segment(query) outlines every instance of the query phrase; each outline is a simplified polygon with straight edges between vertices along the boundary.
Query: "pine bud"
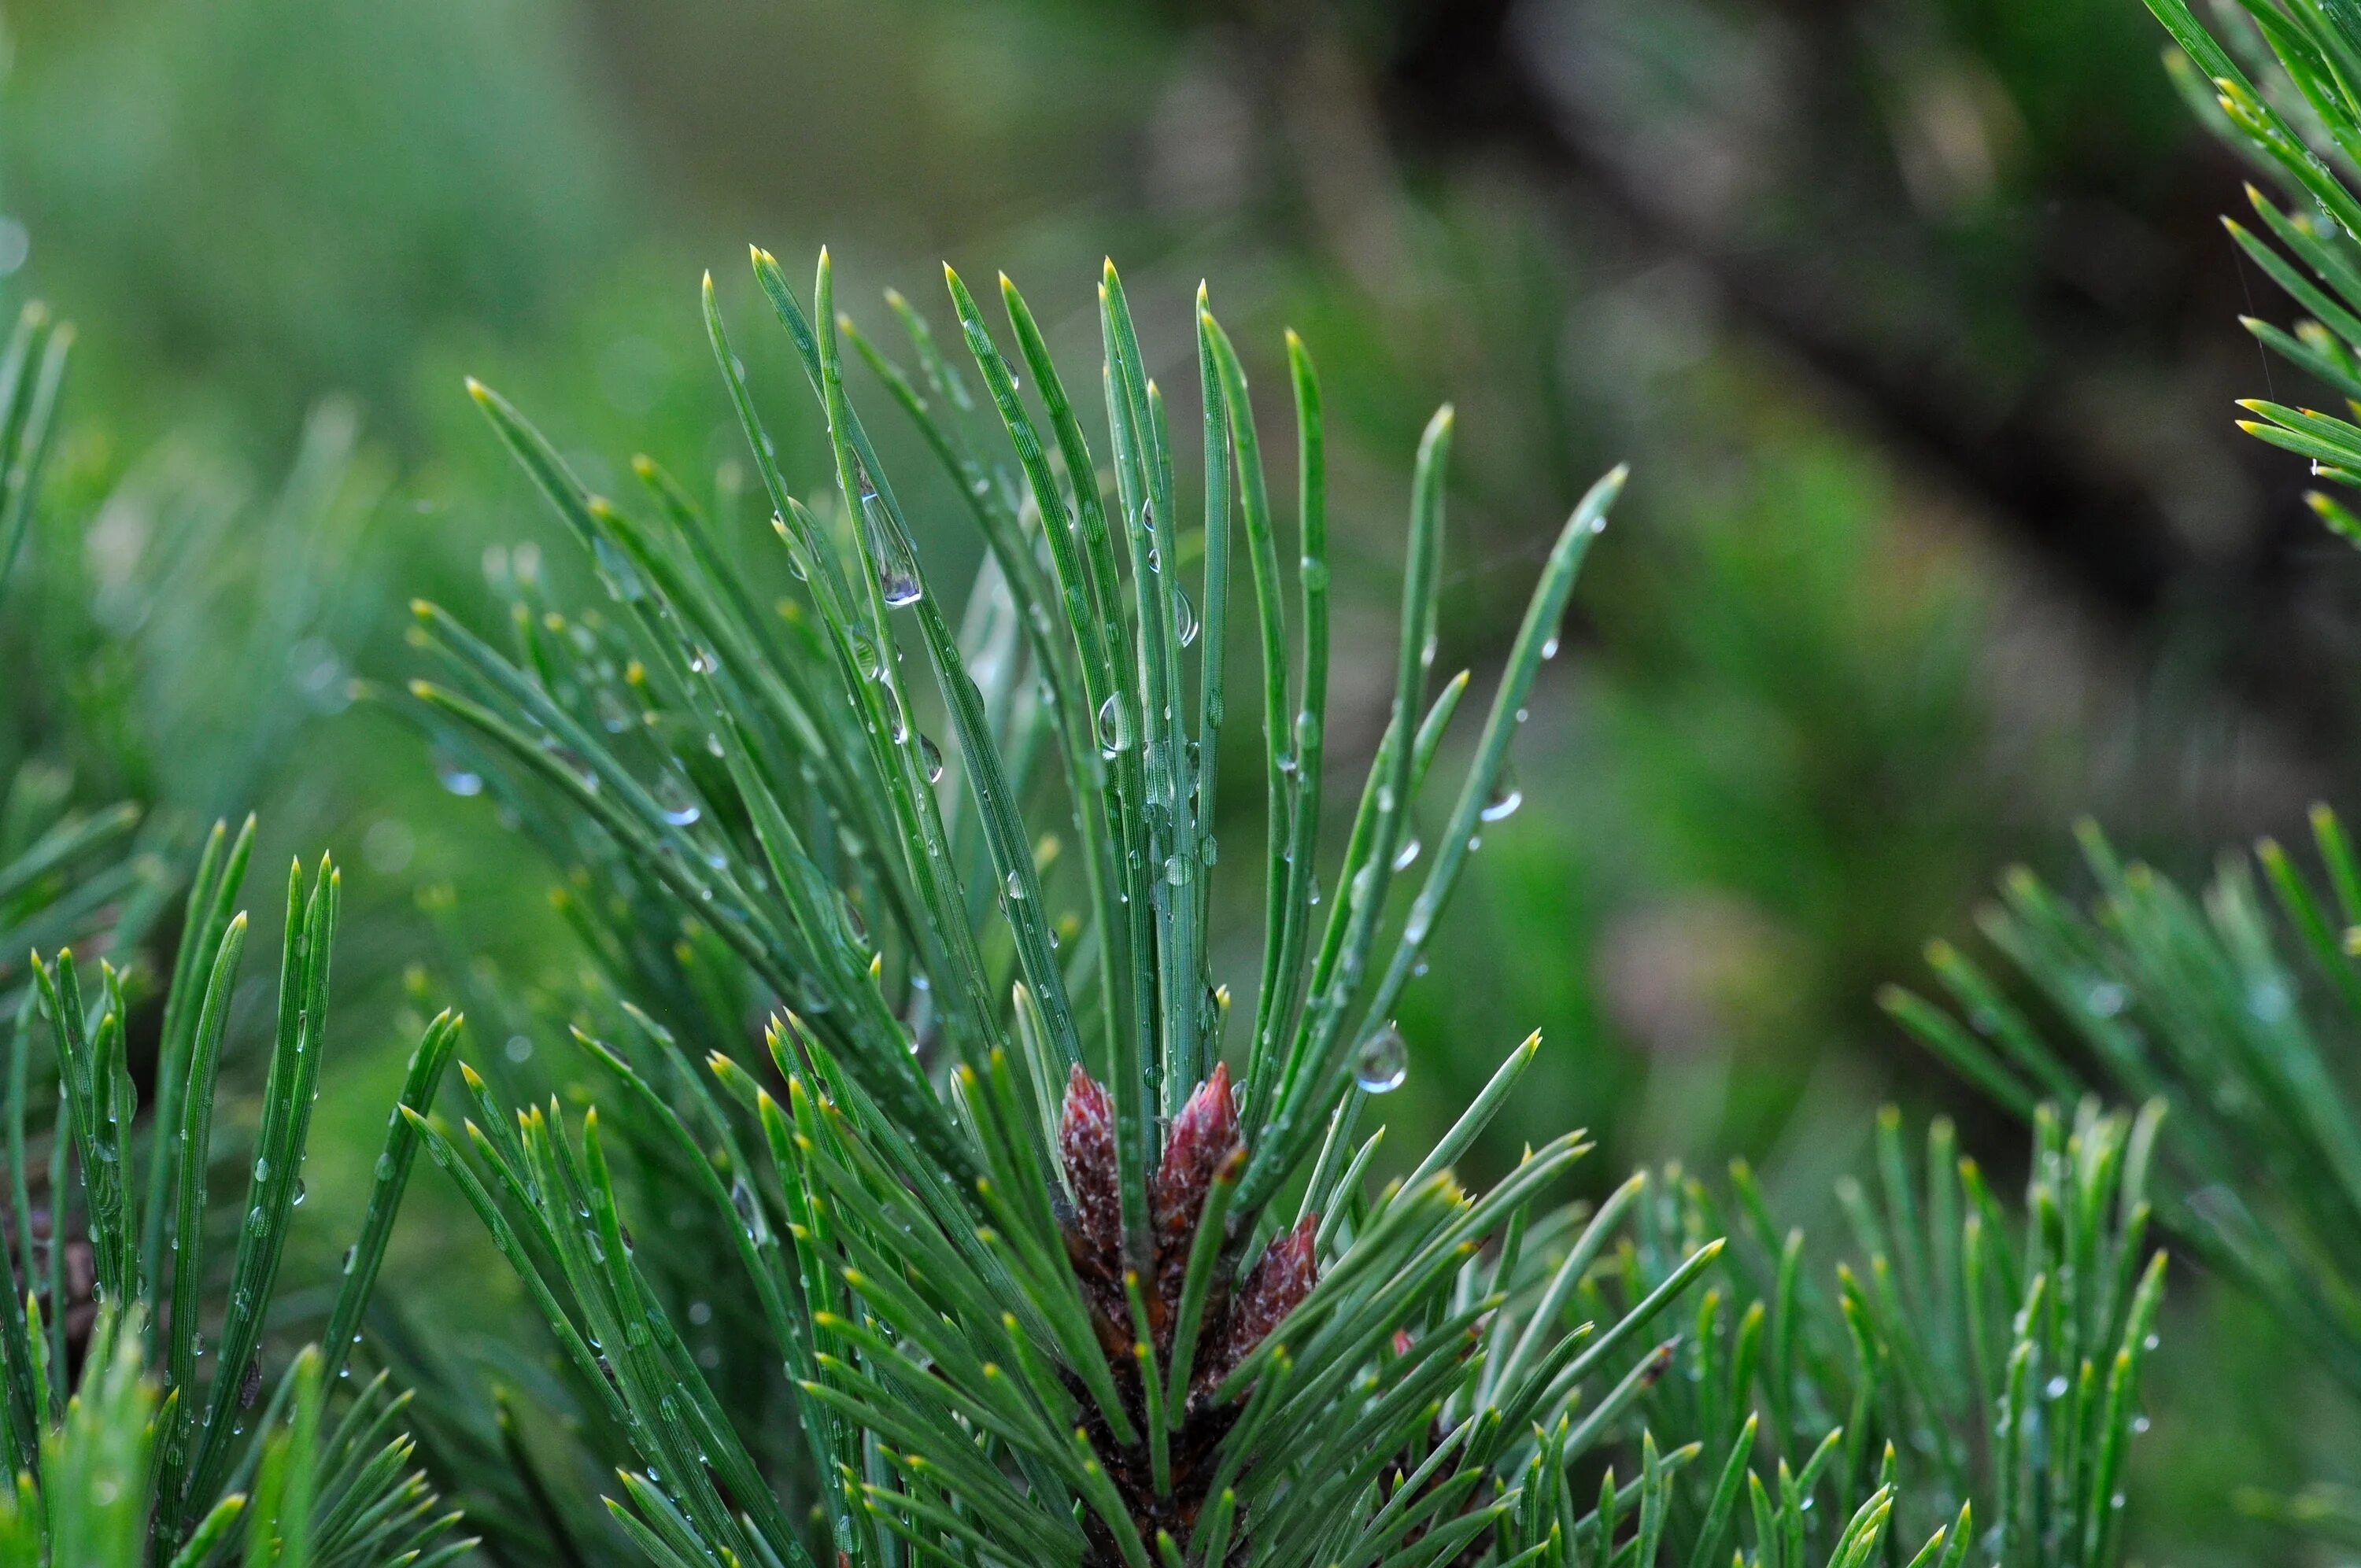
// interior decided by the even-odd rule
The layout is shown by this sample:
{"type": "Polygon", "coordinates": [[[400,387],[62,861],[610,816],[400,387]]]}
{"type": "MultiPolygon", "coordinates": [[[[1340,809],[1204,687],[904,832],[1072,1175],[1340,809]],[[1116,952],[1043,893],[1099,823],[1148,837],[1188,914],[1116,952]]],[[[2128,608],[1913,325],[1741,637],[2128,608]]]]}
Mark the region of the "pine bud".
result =
{"type": "Polygon", "coordinates": [[[1121,1212],[1112,1102],[1105,1090],[1076,1064],[1070,1075],[1058,1132],[1060,1154],[1075,1200],[1076,1227],[1088,1262],[1111,1275],[1118,1270],[1121,1244],[1121,1212]]]}
{"type": "Polygon", "coordinates": [[[1232,1307],[1215,1379],[1225,1376],[1251,1351],[1308,1295],[1318,1276],[1312,1245],[1317,1216],[1306,1215],[1294,1229],[1273,1241],[1249,1273],[1232,1307]]]}
{"type": "Polygon", "coordinates": [[[1226,1064],[1217,1063],[1210,1076],[1198,1086],[1171,1124],[1166,1149],[1152,1187],[1152,1214],[1160,1258],[1183,1263],[1214,1174],[1241,1142],[1226,1064]]]}

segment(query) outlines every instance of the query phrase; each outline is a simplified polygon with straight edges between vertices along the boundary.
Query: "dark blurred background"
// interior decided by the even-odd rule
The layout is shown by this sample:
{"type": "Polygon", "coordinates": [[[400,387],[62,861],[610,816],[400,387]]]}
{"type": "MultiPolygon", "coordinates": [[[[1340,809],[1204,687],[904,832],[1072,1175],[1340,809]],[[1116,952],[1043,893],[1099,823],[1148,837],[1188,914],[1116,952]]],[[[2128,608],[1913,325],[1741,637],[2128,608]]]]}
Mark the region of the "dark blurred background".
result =
{"type": "MultiPolygon", "coordinates": [[[[1199,278],[1269,387],[1290,323],[1319,357],[1333,413],[1340,646],[1331,747],[1364,758],[1382,719],[1381,678],[1412,444],[1436,401],[1459,406],[1443,657],[1486,672],[1502,652],[1540,554],[1583,486],[1619,458],[1636,469],[1521,746],[1524,810],[1495,829],[1409,1009],[1412,1088],[1385,1107],[1418,1146],[1527,1029],[1545,1030],[1547,1072],[1486,1158],[1576,1122],[1599,1130],[1608,1169],[1676,1155],[1707,1170],[1742,1151],[1804,1216],[1856,1153],[1877,1097],[1952,1111],[2004,1168],[2015,1138],[1879,1018],[1872,987],[1917,971],[1927,936],[1971,937],[1975,902],[2013,859],[2067,874],[2077,813],[2180,870],[2345,790],[2361,742],[2351,691],[2361,573],[2301,506],[2301,466],[2235,434],[2229,400],[2279,381],[2235,318],[2274,308],[2216,222],[2242,203],[2235,162],[2188,123],[2158,65],[2162,36],[2136,0],[1523,0],[1113,5],[1043,0],[15,0],[0,104],[0,269],[82,329],[54,510],[145,527],[122,486],[167,459],[264,507],[321,408],[354,424],[361,474],[324,571],[338,613],[281,648],[247,636],[227,678],[307,714],[234,784],[176,752],[149,758],[144,787],[190,813],[259,804],[275,845],[337,848],[360,911],[339,960],[354,1126],[378,1116],[405,1008],[434,998],[438,954],[414,890],[450,883],[467,945],[557,986],[576,962],[539,894],[551,879],[476,803],[440,793],[421,749],[379,710],[342,703],[343,674],[404,674],[401,604],[413,593],[482,607],[486,549],[563,548],[458,390],[463,370],[501,386],[596,477],[638,449],[708,476],[739,453],[696,314],[700,269],[758,340],[742,257],[752,239],[795,261],[828,241],[857,313],[896,285],[942,324],[937,263],[1016,275],[1062,342],[1090,354],[1093,270],[1106,252],[1123,267],[1153,358],[1180,366],[1199,278]]],[[[2160,1425],[2147,1464],[2206,1478],[2198,1499],[2150,1509],[2152,1528],[2194,1531],[2226,1482],[2278,1464],[2308,1419],[2299,1399],[2224,1459],[2194,1420],[2160,1425]]],[[[2190,1412],[2263,1401],[2235,1345],[2171,1390],[2190,1412]]],[[[407,1255],[430,1274],[444,1237],[425,1192],[407,1255]]],[[[110,533],[45,532],[102,580],[110,533]]],[[[142,652],[164,683],[203,624],[142,652]]],[[[246,599],[268,603],[283,561],[260,551],[246,599]]],[[[785,401],[785,357],[764,341],[748,354],[785,401]]],[[[948,517],[933,547],[972,548],[948,517]]]]}

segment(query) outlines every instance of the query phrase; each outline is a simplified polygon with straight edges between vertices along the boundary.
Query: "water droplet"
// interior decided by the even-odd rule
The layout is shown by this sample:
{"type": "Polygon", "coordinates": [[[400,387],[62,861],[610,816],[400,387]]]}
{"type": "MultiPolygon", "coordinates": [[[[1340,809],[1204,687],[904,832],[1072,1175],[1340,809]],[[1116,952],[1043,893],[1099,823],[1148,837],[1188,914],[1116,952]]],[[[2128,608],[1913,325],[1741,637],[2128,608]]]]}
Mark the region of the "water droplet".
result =
{"type": "Polygon", "coordinates": [[[1544,661],[1555,659],[1560,650],[1560,638],[1556,633],[1553,633],[1546,638],[1540,651],[1540,657],[1544,661]]]}
{"type": "Polygon", "coordinates": [[[855,630],[850,634],[849,640],[855,664],[862,678],[874,681],[883,674],[883,665],[875,644],[862,632],[855,630]]]}
{"type": "Polygon", "coordinates": [[[2094,1016],[2112,1017],[2121,1014],[2129,1000],[2125,986],[2111,981],[2104,981],[2092,985],[2085,995],[2085,1005],[2094,1016]]]}
{"type": "Polygon", "coordinates": [[[696,647],[690,651],[687,661],[689,670],[694,674],[709,676],[718,673],[720,667],[718,657],[710,649],[696,647]]]}
{"type": "Polygon", "coordinates": [[[1500,821],[1514,814],[1522,804],[1522,793],[1505,770],[1496,782],[1492,792],[1480,812],[1481,820],[1488,823],[1500,821]]]}
{"type": "Polygon", "coordinates": [[[685,827],[696,823],[701,817],[701,808],[686,778],[678,772],[668,769],[658,774],[651,792],[664,820],[673,826],[685,827]]]}
{"type": "Polygon", "coordinates": [[[1194,607],[1185,590],[1176,585],[1173,590],[1171,606],[1179,645],[1183,648],[1191,646],[1197,639],[1200,629],[1199,621],[1194,607]]]}
{"type": "Polygon", "coordinates": [[[888,737],[895,745],[903,742],[908,735],[908,725],[902,705],[892,685],[888,683],[880,686],[881,700],[884,708],[888,737]]]}
{"type": "Polygon", "coordinates": [[[874,487],[864,466],[860,468],[859,501],[884,602],[890,608],[901,608],[917,601],[922,593],[915,555],[874,487]]]}
{"type": "Polygon", "coordinates": [[[389,1152],[380,1154],[373,1170],[375,1177],[379,1181],[391,1179],[396,1172],[396,1162],[392,1155],[389,1152]]]}
{"type": "Polygon", "coordinates": [[[2044,1393],[2046,1398],[2052,1400],[2061,1399],[2070,1390],[2070,1382],[2064,1375],[2060,1374],[2053,1376],[2045,1387],[2044,1393]]]}
{"type": "Polygon", "coordinates": [[[1097,717],[1098,738],[1104,754],[1111,759],[1118,755],[1129,746],[1131,739],[1129,717],[1122,693],[1110,693],[1100,707],[1097,717]]]}
{"type": "Polygon", "coordinates": [[[1422,846],[1420,839],[1414,836],[1404,840],[1397,851],[1391,862],[1393,871],[1399,872],[1406,870],[1418,860],[1422,846]]]}
{"type": "Polygon", "coordinates": [[[1176,855],[1168,857],[1164,868],[1165,880],[1172,885],[1182,885],[1190,881],[1192,873],[1191,861],[1183,857],[1176,855]]]}
{"type": "Polygon", "coordinates": [[[581,754],[552,736],[543,741],[543,750],[587,792],[597,793],[600,784],[598,775],[581,754]]]}
{"type": "Polygon", "coordinates": [[[645,598],[647,591],[643,581],[635,565],[620,548],[604,536],[595,536],[593,542],[593,554],[611,597],[622,602],[635,602],[645,598]]]}
{"type": "Polygon", "coordinates": [[[465,765],[451,752],[438,748],[434,754],[434,765],[436,775],[443,787],[452,795],[465,798],[480,795],[485,787],[484,780],[480,774],[465,765]]]}
{"type": "Polygon", "coordinates": [[[921,733],[918,738],[918,750],[926,779],[930,784],[939,783],[946,768],[941,752],[932,739],[921,733]]]}
{"type": "Polygon", "coordinates": [[[301,1206],[304,1201],[307,1195],[306,1184],[299,1175],[296,1180],[291,1200],[293,1206],[301,1206]]]}
{"type": "Polygon", "coordinates": [[[1356,1050],[1355,1061],[1356,1082],[1363,1091],[1372,1094],[1386,1094],[1400,1087],[1407,1076],[1407,1044],[1398,1029],[1389,1022],[1360,1044],[1356,1050]]]}
{"type": "Polygon", "coordinates": [[[353,1271],[357,1261],[357,1248],[356,1245],[347,1246],[345,1250],[342,1260],[342,1273],[348,1275],[353,1271]]]}
{"type": "Polygon", "coordinates": [[[1024,901],[1027,895],[1019,871],[1013,869],[1006,874],[1005,888],[1008,898],[1015,901],[1024,901]]]}
{"type": "Polygon", "coordinates": [[[267,1157],[258,1157],[253,1167],[253,1178],[258,1182],[266,1182],[269,1176],[269,1167],[267,1157]]]}

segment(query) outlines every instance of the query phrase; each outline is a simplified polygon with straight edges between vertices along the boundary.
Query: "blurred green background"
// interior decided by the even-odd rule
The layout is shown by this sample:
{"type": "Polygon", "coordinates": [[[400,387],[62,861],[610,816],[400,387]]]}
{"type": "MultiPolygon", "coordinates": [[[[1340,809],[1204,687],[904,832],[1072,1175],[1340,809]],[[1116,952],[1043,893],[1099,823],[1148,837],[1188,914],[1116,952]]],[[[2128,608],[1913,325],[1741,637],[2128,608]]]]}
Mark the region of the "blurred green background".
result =
{"type": "MultiPolygon", "coordinates": [[[[421,744],[346,682],[407,675],[401,606],[413,594],[496,617],[485,569],[530,544],[563,576],[577,567],[458,388],[472,371],[528,409],[595,482],[642,449],[686,476],[725,476],[740,450],[696,314],[702,268],[747,323],[746,242],[796,258],[828,241],[857,314],[897,285],[941,324],[937,263],[1018,277],[1059,341],[1092,356],[1092,269],[1114,255],[1169,381],[1182,382],[1199,278],[1269,386],[1288,324],[1318,356],[1332,408],[1339,619],[1330,744],[1356,776],[1378,730],[1410,451],[1436,401],[1459,406],[1442,657],[1484,674],[1502,653],[1536,561],[1583,485],[1621,457],[1636,471],[1520,744],[1522,812],[1496,827],[1403,1016],[1412,1075],[1384,1109],[1421,1147],[1517,1037],[1543,1029],[1543,1066],[1482,1160],[1578,1123],[1598,1133],[1600,1179],[1642,1161],[1752,1157],[1797,1217],[1820,1217],[1880,1096],[1960,1115],[1969,1144],[2007,1169],[2018,1138],[1882,1022],[1870,997],[1937,933],[1971,938],[1974,903],[2011,860],[2067,872],[2077,812],[2178,869],[2348,790],[2361,739],[2351,694],[2361,576],[2300,506],[2301,467],[2239,440],[2227,404],[2270,378],[2234,317],[2268,301],[2213,220],[2238,203],[2238,170],[2181,115],[2138,0],[16,0],[0,105],[0,287],[46,298],[81,328],[67,425],[32,572],[5,608],[17,728],[93,791],[156,800],[158,830],[255,805],[274,850],[335,849],[352,893],[337,980],[345,1047],[317,1146],[314,1213],[335,1214],[384,1102],[418,1012],[450,993],[454,953],[561,988],[579,962],[543,895],[554,877],[475,800],[443,792],[421,744]],[[416,897],[456,890],[440,935],[416,897]]],[[[2251,1332],[2161,1381],[2143,1519],[2182,1561],[2239,1549],[2220,1502],[2235,1482],[2350,1449],[2251,1332]]],[[[413,1301],[474,1301],[496,1274],[445,1190],[425,1182],[401,1242],[413,1301]]],[[[2181,1334],[2239,1319],[2183,1274],[2181,1334]]],[[[778,344],[742,327],[758,378],[799,394],[778,344]]],[[[960,518],[925,543],[949,561],[973,555],[960,518]]],[[[1260,791],[1242,774],[1224,810],[1250,819],[1260,791]]],[[[1259,941],[1240,887],[1235,951],[1259,941]]]]}

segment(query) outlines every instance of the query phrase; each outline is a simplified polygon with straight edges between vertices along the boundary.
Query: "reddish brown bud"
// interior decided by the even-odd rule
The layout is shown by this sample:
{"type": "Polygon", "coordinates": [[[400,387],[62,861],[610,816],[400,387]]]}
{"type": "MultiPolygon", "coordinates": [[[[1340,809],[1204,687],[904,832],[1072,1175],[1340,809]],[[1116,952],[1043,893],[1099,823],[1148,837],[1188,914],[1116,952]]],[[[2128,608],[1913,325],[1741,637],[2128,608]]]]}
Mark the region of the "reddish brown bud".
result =
{"type": "Polygon", "coordinates": [[[1293,1230],[1274,1240],[1248,1275],[1234,1302],[1227,1327],[1224,1356],[1224,1372],[1255,1347],[1307,1296],[1318,1277],[1312,1245],[1317,1216],[1307,1215],[1293,1230]]]}
{"type": "Polygon", "coordinates": [[[1076,1064],[1070,1074],[1058,1134],[1060,1154],[1075,1201],[1076,1225],[1091,1263],[1111,1273],[1118,1267],[1121,1241],[1121,1214],[1113,1107],[1106,1091],[1076,1064]]]}
{"type": "Polygon", "coordinates": [[[1211,1075],[1196,1088],[1170,1125],[1165,1152],[1152,1186],[1152,1214],[1159,1253],[1185,1255],[1214,1176],[1241,1141],[1226,1064],[1216,1063],[1211,1075]]]}

